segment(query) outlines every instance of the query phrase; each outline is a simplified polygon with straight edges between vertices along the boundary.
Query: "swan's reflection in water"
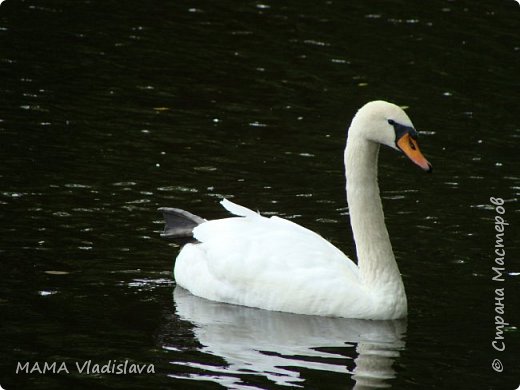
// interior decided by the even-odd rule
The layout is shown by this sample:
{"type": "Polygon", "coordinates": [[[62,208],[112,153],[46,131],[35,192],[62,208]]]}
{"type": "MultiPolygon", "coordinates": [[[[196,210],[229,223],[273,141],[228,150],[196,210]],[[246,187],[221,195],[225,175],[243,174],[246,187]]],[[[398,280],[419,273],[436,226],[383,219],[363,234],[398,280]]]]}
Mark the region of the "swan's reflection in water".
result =
{"type": "MultiPolygon", "coordinates": [[[[223,358],[227,364],[218,366],[201,362],[171,361],[177,367],[172,377],[199,380],[213,381],[232,389],[251,388],[246,378],[251,375],[260,375],[277,385],[304,387],[305,379],[300,373],[301,369],[340,373],[351,375],[355,382],[354,389],[369,389],[391,387],[387,380],[395,377],[395,372],[391,365],[404,347],[403,335],[406,330],[406,321],[368,321],[289,314],[218,303],[196,297],[180,287],[175,287],[174,298],[178,317],[194,325],[194,333],[201,346],[199,352],[223,358]],[[346,366],[353,368],[350,372],[346,366]]],[[[178,349],[171,343],[164,345],[164,349],[178,349]]],[[[345,378],[345,387],[351,381],[345,378]]]]}

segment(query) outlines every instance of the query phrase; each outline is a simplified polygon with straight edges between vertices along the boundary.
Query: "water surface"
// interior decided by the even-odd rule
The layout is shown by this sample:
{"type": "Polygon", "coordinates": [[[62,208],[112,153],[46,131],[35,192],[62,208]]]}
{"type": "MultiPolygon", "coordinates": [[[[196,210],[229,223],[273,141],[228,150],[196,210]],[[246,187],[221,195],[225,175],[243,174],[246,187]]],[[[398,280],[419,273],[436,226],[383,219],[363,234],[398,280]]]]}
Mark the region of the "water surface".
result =
{"type": "Polygon", "coordinates": [[[179,2],[6,0],[0,7],[0,154],[1,362],[0,383],[5,389],[116,388],[340,388],[515,388],[520,384],[518,314],[519,269],[517,244],[519,167],[516,151],[520,134],[518,123],[518,5],[514,2],[420,1],[382,1],[355,4],[340,2],[179,2]],[[268,215],[281,215],[320,233],[353,258],[354,250],[345,200],[342,156],[348,122],[361,105],[372,99],[386,99],[405,106],[420,134],[420,146],[436,171],[426,176],[393,150],[381,150],[379,174],[387,225],[407,290],[410,312],[406,323],[379,323],[289,315],[212,303],[191,296],[176,287],[171,272],[179,247],[158,238],[163,223],[155,209],[160,206],[181,207],[209,219],[225,216],[217,201],[225,196],[268,215]],[[101,363],[111,360],[155,364],[155,375],[15,374],[16,361],[89,361],[101,363]],[[490,196],[504,197],[507,220],[505,282],[492,282],[495,236],[490,196]],[[495,334],[494,288],[505,287],[506,351],[499,353],[490,346],[495,334]],[[504,371],[496,374],[490,366],[495,357],[503,361],[504,371]]]}

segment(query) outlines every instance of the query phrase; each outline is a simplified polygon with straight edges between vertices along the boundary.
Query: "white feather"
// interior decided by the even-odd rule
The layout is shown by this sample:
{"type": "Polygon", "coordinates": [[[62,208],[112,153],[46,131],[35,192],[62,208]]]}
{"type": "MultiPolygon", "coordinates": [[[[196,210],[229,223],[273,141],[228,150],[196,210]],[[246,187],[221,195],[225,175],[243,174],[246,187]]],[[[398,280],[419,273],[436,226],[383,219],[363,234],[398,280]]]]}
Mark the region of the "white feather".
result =
{"type": "Polygon", "coordinates": [[[250,216],[254,216],[258,215],[258,214],[251,210],[247,208],[234,203],[226,199],[221,200],[221,205],[228,211],[232,214],[239,216],[245,217],[250,216]]]}

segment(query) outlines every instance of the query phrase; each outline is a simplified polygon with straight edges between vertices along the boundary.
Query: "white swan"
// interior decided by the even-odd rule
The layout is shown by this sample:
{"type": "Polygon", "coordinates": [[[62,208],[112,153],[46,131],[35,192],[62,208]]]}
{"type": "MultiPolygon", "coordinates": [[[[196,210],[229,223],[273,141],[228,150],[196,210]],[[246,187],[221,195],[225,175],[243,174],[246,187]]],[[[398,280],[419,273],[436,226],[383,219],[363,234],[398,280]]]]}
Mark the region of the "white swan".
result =
{"type": "Polygon", "coordinates": [[[347,196],[358,261],[358,266],[338,249],[319,235],[290,221],[275,216],[267,218],[251,210],[224,199],[221,205],[237,217],[208,221],[180,209],[162,208],[167,224],[163,235],[178,237],[192,234],[198,242],[186,244],[176,259],[174,273],[175,281],[193,294],[211,300],[271,310],[304,314],[365,319],[395,319],[407,316],[407,301],[403,283],[394,257],[384,219],[377,181],[377,161],[380,143],[403,151],[412,161],[426,171],[431,171],[431,166],[421,153],[416,142],[417,133],[405,112],[396,105],[382,101],[374,101],[363,106],[354,117],[349,128],[344,160],[347,183],[347,196]]]}

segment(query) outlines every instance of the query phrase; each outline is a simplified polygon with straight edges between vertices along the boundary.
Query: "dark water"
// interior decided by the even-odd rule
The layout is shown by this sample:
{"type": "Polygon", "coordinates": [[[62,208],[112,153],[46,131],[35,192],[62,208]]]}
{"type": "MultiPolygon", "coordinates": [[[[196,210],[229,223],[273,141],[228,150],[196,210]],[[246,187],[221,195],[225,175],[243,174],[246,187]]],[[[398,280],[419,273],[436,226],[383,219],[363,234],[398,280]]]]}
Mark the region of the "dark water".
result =
{"type": "Polygon", "coordinates": [[[390,386],[396,389],[516,389],[520,382],[518,207],[519,180],[519,6],[513,1],[381,1],[365,2],[120,1],[6,0],[0,7],[0,276],[0,385],[7,389],[285,388],[368,389],[390,386]],[[352,256],[354,250],[345,202],[342,157],[346,129],[355,110],[367,101],[382,98],[404,105],[419,131],[422,150],[435,167],[434,175],[425,175],[396,153],[385,149],[380,155],[380,180],[387,223],[406,287],[411,311],[405,322],[373,322],[300,316],[223,305],[198,299],[175,287],[171,272],[178,247],[157,238],[162,226],[157,206],[179,206],[210,219],[225,215],[217,202],[223,195],[264,213],[283,215],[323,235],[352,256]],[[492,281],[496,233],[490,196],[505,198],[505,281],[492,281]],[[79,374],[73,364],[90,360],[101,365],[111,361],[154,365],[155,375],[79,374]],[[504,288],[505,352],[495,351],[495,288],[504,288]],[[67,362],[70,374],[16,373],[17,362],[67,362]],[[492,359],[500,359],[504,368],[500,374],[492,370],[492,359]]]}

